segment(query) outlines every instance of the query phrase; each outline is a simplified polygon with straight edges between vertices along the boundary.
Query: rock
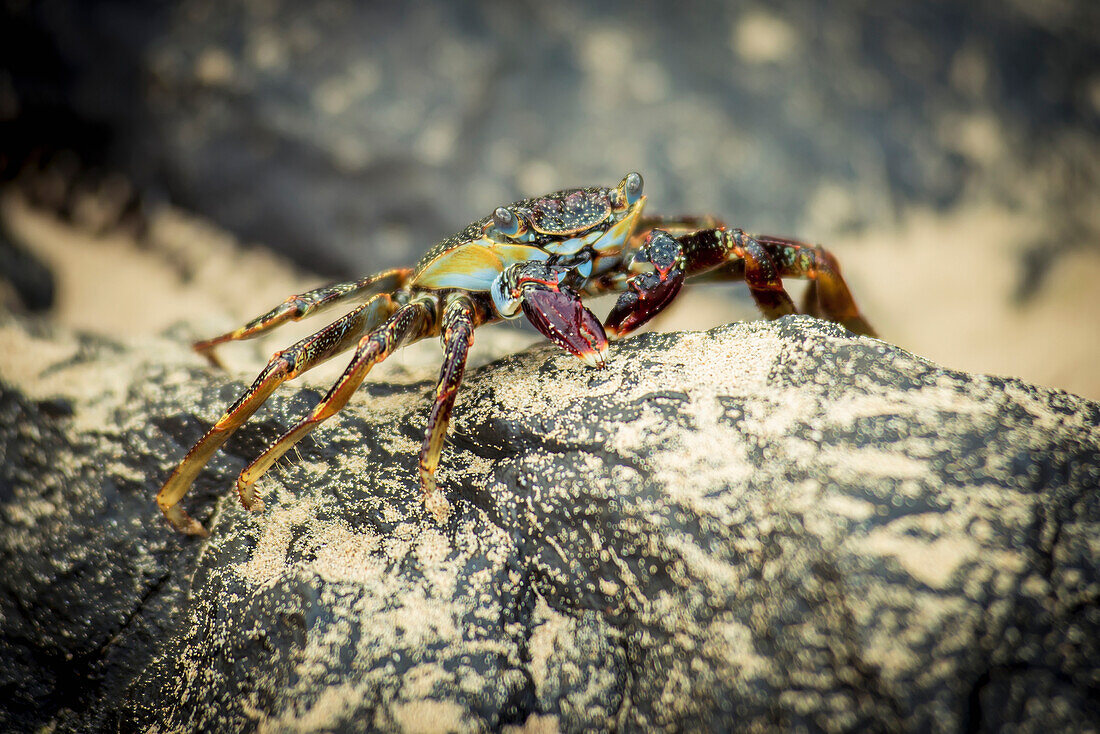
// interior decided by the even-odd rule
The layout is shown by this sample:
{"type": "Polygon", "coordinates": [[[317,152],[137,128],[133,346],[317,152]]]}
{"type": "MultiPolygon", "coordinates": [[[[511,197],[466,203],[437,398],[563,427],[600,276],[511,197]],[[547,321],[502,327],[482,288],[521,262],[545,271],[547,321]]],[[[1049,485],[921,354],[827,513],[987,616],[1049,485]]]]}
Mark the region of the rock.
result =
{"type": "Polygon", "coordinates": [[[332,0],[321,5],[272,0],[259,7],[247,2],[105,3],[53,0],[0,7],[0,79],[0,141],[0,162],[43,148],[76,149],[87,163],[126,173],[141,190],[214,220],[246,240],[264,242],[309,268],[334,276],[406,265],[442,237],[515,198],[576,185],[612,185],[630,169],[646,175],[654,213],[712,213],[747,228],[835,241],[841,234],[887,221],[902,206],[950,208],[977,192],[1041,219],[1042,240],[1019,265],[1037,285],[1056,255],[1097,241],[1092,198],[1080,196],[1098,182],[1094,78],[1100,73],[1097,9],[1089,2],[1038,7],[975,3],[955,4],[932,11],[902,0],[875,3],[781,0],[764,7],[711,1],[693,4],[691,13],[674,4],[559,3],[554,12],[496,3],[423,2],[414,13],[382,4],[332,0]]]}
{"type": "Polygon", "coordinates": [[[0,615],[0,725],[7,729],[308,730],[657,729],[977,729],[1063,730],[1084,728],[1099,717],[1100,405],[1014,380],[962,374],[806,317],[724,326],[705,333],[644,334],[613,346],[609,370],[593,371],[549,347],[535,348],[474,370],[462,389],[440,475],[444,501],[427,508],[418,500],[415,465],[431,384],[368,382],[350,406],[261,482],[265,512],[244,512],[230,490],[236,473],[319,397],[316,387],[284,388],[214,459],[184,503],[214,534],[205,542],[172,533],[152,499],[173,464],[242,387],[164,339],[119,345],[5,319],[0,335],[20,360],[5,358],[0,406],[0,615]]]}
{"type": "Polygon", "coordinates": [[[17,311],[40,312],[48,309],[53,305],[55,298],[55,284],[54,277],[48,266],[11,240],[4,228],[0,224],[0,308],[17,311]]]}

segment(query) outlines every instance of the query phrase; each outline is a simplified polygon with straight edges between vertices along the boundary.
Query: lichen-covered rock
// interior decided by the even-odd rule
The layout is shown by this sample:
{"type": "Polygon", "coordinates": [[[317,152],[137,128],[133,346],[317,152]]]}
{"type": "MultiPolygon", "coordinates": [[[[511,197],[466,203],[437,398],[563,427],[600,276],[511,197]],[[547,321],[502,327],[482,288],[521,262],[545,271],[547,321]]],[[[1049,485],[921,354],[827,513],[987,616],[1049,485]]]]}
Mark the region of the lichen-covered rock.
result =
{"type": "Polygon", "coordinates": [[[214,531],[208,542],[175,535],[161,519],[151,497],[172,465],[241,388],[165,341],[121,346],[35,330],[9,319],[0,333],[21,358],[0,362],[4,391],[0,407],[0,615],[0,724],[16,729],[51,724],[62,730],[106,727],[205,730],[479,730],[513,725],[547,729],[999,729],[1013,722],[1030,731],[1082,728],[1100,716],[1100,492],[1100,405],[1021,382],[947,371],[891,346],[803,317],[722,327],[706,333],[646,334],[614,345],[609,370],[594,371],[546,346],[472,371],[460,395],[440,475],[444,498],[424,507],[414,471],[431,383],[367,383],[352,405],[261,482],[267,510],[249,515],[231,495],[234,475],[320,396],[314,388],[285,388],[212,462],[184,503],[214,531]]]}

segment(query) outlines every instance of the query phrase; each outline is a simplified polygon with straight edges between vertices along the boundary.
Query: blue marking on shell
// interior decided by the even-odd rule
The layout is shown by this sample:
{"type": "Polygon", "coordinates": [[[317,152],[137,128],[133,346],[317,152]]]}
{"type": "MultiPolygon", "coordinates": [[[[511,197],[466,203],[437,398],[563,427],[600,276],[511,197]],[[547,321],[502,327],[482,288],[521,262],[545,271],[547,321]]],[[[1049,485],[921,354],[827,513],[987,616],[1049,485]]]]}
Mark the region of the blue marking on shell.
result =
{"type": "Polygon", "coordinates": [[[492,298],[497,311],[500,316],[509,319],[517,317],[520,313],[521,304],[519,299],[513,298],[509,295],[503,281],[503,271],[493,280],[489,289],[492,298]]]}
{"type": "Polygon", "coordinates": [[[620,249],[625,240],[625,232],[618,232],[610,231],[595,242],[595,247],[598,251],[605,252],[609,250],[615,250],[620,249]]]}
{"type": "Polygon", "coordinates": [[[513,244],[497,244],[487,240],[480,240],[444,252],[422,268],[413,281],[414,285],[432,289],[455,288],[483,292],[489,290],[494,279],[511,264],[531,260],[546,260],[550,254],[536,247],[513,244]]]}
{"type": "Polygon", "coordinates": [[[565,240],[554,242],[550,242],[544,245],[543,249],[552,254],[559,255],[570,255],[575,254],[580,251],[587,245],[586,238],[573,237],[565,240]]]}
{"type": "Polygon", "coordinates": [[[625,242],[628,235],[633,229],[637,216],[637,211],[625,217],[605,231],[594,231],[582,236],[575,237],[543,245],[543,249],[555,255],[570,255],[575,254],[588,246],[594,247],[599,252],[612,252],[620,250],[625,242]]]}

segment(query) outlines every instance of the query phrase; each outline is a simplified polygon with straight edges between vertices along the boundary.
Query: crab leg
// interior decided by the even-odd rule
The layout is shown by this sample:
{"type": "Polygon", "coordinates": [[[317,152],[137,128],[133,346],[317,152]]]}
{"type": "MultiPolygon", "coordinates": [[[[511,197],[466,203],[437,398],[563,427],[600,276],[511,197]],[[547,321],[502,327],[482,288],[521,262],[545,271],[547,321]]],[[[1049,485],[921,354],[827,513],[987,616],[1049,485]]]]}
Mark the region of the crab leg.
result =
{"type": "Polygon", "coordinates": [[[649,230],[658,229],[671,233],[687,233],[705,229],[725,228],[724,222],[711,215],[685,215],[674,217],[644,214],[639,220],[635,230],[644,236],[649,230]]]}
{"type": "Polygon", "coordinates": [[[394,269],[369,276],[358,280],[327,285],[298,295],[291,296],[274,308],[237,329],[209,339],[195,342],[192,347],[215,366],[222,366],[213,351],[219,345],[227,342],[253,338],[288,321],[298,321],[315,313],[320,309],[353,298],[391,292],[402,286],[413,272],[409,269],[394,269]]]}
{"type": "MultiPolygon", "coordinates": [[[[743,276],[758,307],[767,319],[776,319],[782,316],[797,313],[795,305],[783,286],[781,278],[781,272],[771,253],[757,240],[738,229],[717,231],[726,234],[727,257],[739,258],[744,262],[743,276]]],[[[697,251],[688,247],[690,267],[695,264],[693,256],[697,251]]]]}
{"type": "Polygon", "coordinates": [[[470,298],[464,295],[456,295],[447,305],[443,313],[441,339],[445,352],[445,359],[441,369],[435,393],[434,403],[428,421],[419,461],[419,470],[422,489],[425,497],[430,496],[436,487],[435,475],[450,419],[458,388],[463,377],[468,352],[473,343],[473,333],[476,326],[475,308],[470,298]]]}
{"type": "Polygon", "coordinates": [[[261,509],[252,485],[282,456],[302,438],[311,432],[323,421],[341,410],[375,364],[384,360],[396,349],[430,335],[436,327],[437,301],[434,297],[425,297],[413,301],[397,310],[386,322],[362,338],[352,359],[343,374],[309,416],[298,423],[272,444],[239,475],[237,486],[242,505],[251,510],[261,509]]]}
{"type": "Polygon", "coordinates": [[[201,524],[191,518],[178,504],[198,474],[221,445],[260,407],[282,382],[295,377],[351,346],[364,331],[374,328],[397,308],[389,294],[378,295],[320,331],[303,339],[288,349],[275,353],[253,383],[192,448],[171,474],[157,495],[158,505],[171,523],[182,532],[199,535],[207,534],[201,524]]]}
{"type": "Polygon", "coordinates": [[[875,330],[862,316],[841,273],[837,259],[825,248],[786,238],[764,235],[756,238],[769,252],[784,275],[808,278],[810,282],[804,298],[804,312],[823,317],[841,324],[854,333],[876,336],[875,330]]]}
{"type": "Polygon", "coordinates": [[[738,229],[715,228],[674,237],[659,229],[651,230],[634,256],[633,264],[651,264],[654,271],[638,273],[622,283],[612,281],[604,284],[604,289],[623,291],[604,325],[614,336],[621,336],[639,327],[670,303],[684,278],[704,274],[720,279],[744,278],[756,303],[766,317],[772,319],[797,312],[793,302],[783,287],[782,276],[802,277],[811,280],[807,296],[808,312],[838,322],[854,332],[874,336],[874,330],[860,314],[833,256],[821,247],[773,236],[753,237],[738,229]]]}
{"type": "Polygon", "coordinates": [[[784,272],[772,253],[763,243],[739,229],[711,229],[680,236],[675,239],[682,245],[686,271],[689,276],[713,270],[717,267],[728,264],[733,266],[729,273],[730,277],[743,277],[746,282],[755,301],[766,318],[775,319],[785,315],[798,313],[794,303],[783,287],[781,275],[796,273],[784,272]]]}

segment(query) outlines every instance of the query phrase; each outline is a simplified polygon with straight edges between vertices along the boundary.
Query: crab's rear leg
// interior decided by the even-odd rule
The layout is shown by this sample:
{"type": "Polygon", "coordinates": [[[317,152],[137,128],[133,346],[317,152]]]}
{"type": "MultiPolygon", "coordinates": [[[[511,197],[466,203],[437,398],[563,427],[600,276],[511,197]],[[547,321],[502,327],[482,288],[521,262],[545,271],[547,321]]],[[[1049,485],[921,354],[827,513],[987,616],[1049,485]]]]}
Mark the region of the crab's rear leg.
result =
{"type": "Polygon", "coordinates": [[[287,322],[301,320],[325,308],[353,298],[363,298],[376,294],[393,292],[407,281],[412,273],[411,269],[392,269],[357,280],[327,285],[301,294],[291,296],[274,308],[237,329],[209,339],[195,342],[193,348],[215,366],[221,366],[214,350],[218,345],[232,341],[250,339],[287,322]]]}
{"type": "Polygon", "coordinates": [[[803,301],[803,312],[840,323],[852,332],[869,336],[876,336],[876,332],[861,314],[841,273],[837,260],[829,251],[822,247],[787,238],[765,235],[755,237],[768,251],[784,275],[808,278],[809,282],[803,301]]]}
{"type": "Polygon", "coordinates": [[[441,334],[445,355],[435,392],[433,407],[428,421],[419,461],[419,471],[422,489],[426,498],[436,489],[435,475],[450,419],[458,388],[462,380],[469,350],[473,342],[473,335],[478,319],[478,312],[470,298],[462,294],[455,294],[448,303],[443,313],[441,334]]]}
{"type": "Polygon", "coordinates": [[[301,340],[290,348],[275,353],[253,383],[192,448],[171,474],[157,495],[157,503],[169,521],[180,531],[191,534],[206,535],[205,529],[188,515],[178,504],[198,474],[221,445],[260,407],[282,382],[294,378],[338,353],[350,347],[363,332],[378,325],[397,308],[389,294],[378,295],[320,331],[301,340]]]}
{"type": "Polygon", "coordinates": [[[413,301],[394,312],[386,322],[362,338],[351,361],[342,375],[308,417],[299,422],[271,445],[240,474],[237,485],[242,504],[248,509],[259,509],[253,485],[272,465],[302,438],[310,433],[323,421],[342,409],[373,366],[386,358],[397,348],[431,335],[437,329],[438,299],[433,296],[426,296],[413,301]]]}

